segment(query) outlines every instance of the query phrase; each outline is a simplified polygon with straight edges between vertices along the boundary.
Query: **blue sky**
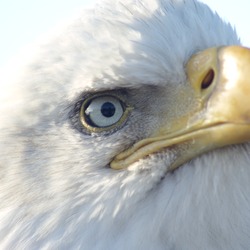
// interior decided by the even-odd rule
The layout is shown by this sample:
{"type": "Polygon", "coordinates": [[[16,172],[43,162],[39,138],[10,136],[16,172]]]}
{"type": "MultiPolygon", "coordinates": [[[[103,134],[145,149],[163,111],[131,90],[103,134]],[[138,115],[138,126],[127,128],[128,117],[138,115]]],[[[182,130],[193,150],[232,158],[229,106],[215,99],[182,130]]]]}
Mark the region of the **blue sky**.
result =
{"type": "MultiPolygon", "coordinates": [[[[94,0],[21,0],[0,0],[0,29],[1,33],[0,46],[0,68],[9,60],[17,54],[21,49],[23,47],[33,41],[42,34],[43,34],[62,20],[68,17],[72,17],[76,12],[77,14],[82,7],[93,5],[94,0]]],[[[250,18],[249,14],[250,4],[250,0],[239,0],[235,1],[223,0],[201,0],[219,13],[219,15],[236,27],[238,33],[242,39],[243,44],[250,47],[250,35],[249,28],[250,18]]]]}

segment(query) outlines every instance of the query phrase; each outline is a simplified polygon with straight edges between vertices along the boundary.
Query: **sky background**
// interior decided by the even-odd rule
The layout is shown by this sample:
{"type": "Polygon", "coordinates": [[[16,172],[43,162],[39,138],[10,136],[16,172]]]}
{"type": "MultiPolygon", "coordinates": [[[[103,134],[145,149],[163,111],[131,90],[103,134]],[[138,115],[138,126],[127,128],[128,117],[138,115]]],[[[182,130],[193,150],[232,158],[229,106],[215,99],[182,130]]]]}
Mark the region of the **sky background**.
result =
{"type": "MultiPolygon", "coordinates": [[[[0,0],[0,62],[0,69],[26,45],[36,40],[36,39],[66,18],[72,17],[83,8],[93,5],[94,0],[15,0],[0,0]]],[[[250,47],[250,34],[249,29],[250,17],[249,13],[250,5],[250,0],[239,0],[235,1],[225,0],[203,0],[201,1],[207,4],[214,10],[225,20],[230,22],[236,29],[243,42],[243,45],[250,47]]]]}

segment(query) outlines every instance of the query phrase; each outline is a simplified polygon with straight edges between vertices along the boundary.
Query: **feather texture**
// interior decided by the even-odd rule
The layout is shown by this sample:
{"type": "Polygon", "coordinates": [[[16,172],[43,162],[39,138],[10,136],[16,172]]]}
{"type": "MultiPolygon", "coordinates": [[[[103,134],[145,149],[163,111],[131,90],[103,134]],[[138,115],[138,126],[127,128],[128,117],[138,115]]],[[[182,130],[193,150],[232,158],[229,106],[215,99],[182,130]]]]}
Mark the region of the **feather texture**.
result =
{"type": "MultiPolygon", "coordinates": [[[[165,88],[172,85],[183,87],[186,81],[184,65],[193,53],[214,46],[240,44],[238,37],[230,25],[225,23],[205,5],[194,0],[130,0],[126,1],[111,0],[98,3],[95,9],[86,11],[78,18],[39,47],[32,58],[23,66],[15,79],[5,83],[1,97],[0,138],[1,147],[0,158],[0,249],[7,249],[193,249],[248,249],[250,244],[250,191],[249,144],[234,146],[212,152],[193,160],[173,173],[166,174],[168,167],[176,156],[175,149],[167,150],[136,162],[125,171],[115,171],[109,168],[109,164],[113,157],[136,141],[149,135],[148,127],[156,126],[151,119],[157,109],[149,100],[159,92],[147,90],[151,86],[165,88]],[[120,89],[129,89],[129,95],[141,109],[135,110],[124,127],[110,134],[87,134],[79,128],[79,109],[76,103],[81,103],[87,92],[120,89]]],[[[177,103],[176,111],[171,112],[182,112],[177,103]]]]}

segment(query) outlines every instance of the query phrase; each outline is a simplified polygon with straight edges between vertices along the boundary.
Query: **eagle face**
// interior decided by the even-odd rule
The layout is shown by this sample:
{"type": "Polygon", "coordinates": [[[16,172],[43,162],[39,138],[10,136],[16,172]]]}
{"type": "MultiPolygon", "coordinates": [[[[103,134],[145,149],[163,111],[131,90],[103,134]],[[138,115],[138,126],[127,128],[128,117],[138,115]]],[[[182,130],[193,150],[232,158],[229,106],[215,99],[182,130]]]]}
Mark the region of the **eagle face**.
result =
{"type": "Polygon", "coordinates": [[[0,249],[37,249],[41,248],[90,249],[248,249],[250,244],[249,195],[250,160],[248,96],[249,90],[247,72],[249,53],[247,49],[229,45],[240,45],[239,39],[230,25],[225,23],[205,5],[193,0],[169,0],[125,1],[103,1],[93,10],[87,11],[67,27],[51,37],[47,43],[41,45],[33,57],[15,73],[13,79],[4,81],[1,112],[0,195],[0,249]]]}

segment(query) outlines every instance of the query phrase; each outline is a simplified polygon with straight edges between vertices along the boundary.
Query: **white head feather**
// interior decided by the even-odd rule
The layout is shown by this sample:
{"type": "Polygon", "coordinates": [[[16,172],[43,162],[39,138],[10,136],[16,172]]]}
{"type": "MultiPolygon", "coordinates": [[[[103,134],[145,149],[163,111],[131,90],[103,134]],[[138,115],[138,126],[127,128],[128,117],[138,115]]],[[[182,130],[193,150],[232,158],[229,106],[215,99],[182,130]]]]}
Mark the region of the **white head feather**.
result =
{"type": "MultiPolygon", "coordinates": [[[[148,136],[144,125],[140,120],[136,123],[128,122],[124,127],[109,135],[83,133],[78,123],[77,105],[82,99],[83,93],[99,91],[116,88],[131,88],[142,92],[150,85],[165,86],[169,84],[186,85],[185,64],[193,53],[214,46],[240,44],[238,38],[231,26],[225,23],[205,5],[194,0],[131,0],[124,2],[117,0],[101,2],[94,10],[89,10],[39,48],[32,60],[23,67],[20,75],[12,82],[6,82],[2,99],[0,134],[1,151],[0,156],[0,249],[7,249],[165,249],[248,249],[250,242],[249,193],[250,161],[248,145],[231,147],[213,152],[200,157],[174,172],[166,175],[167,167],[175,156],[175,151],[165,152],[137,162],[124,171],[111,170],[108,166],[113,157],[139,139],[148,136]]],[[[148,127],[155,125],[145,118],[148,127]]],[[[141,115],[135,111],[133,119],[141,115]]]]}

